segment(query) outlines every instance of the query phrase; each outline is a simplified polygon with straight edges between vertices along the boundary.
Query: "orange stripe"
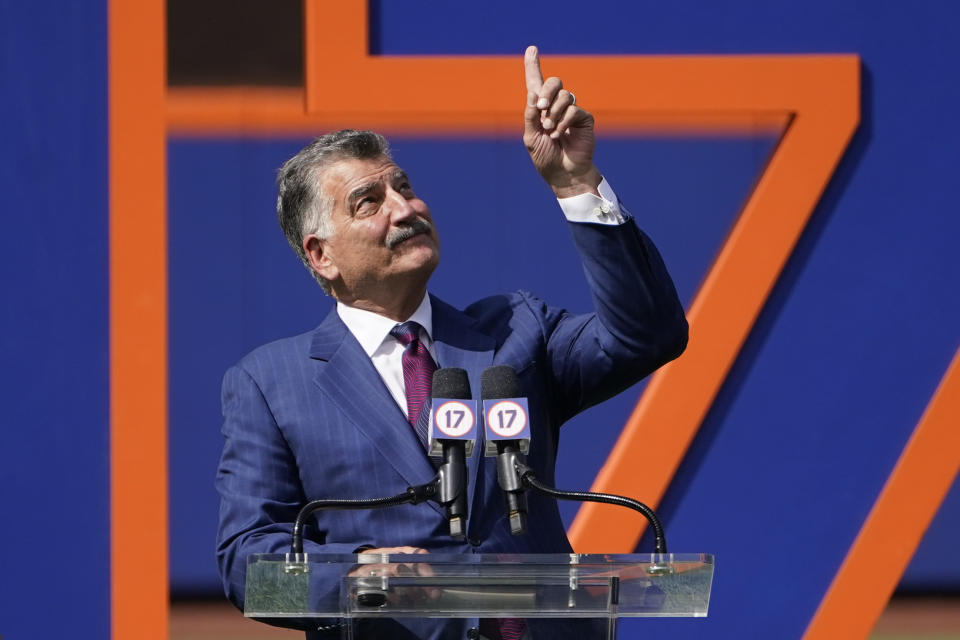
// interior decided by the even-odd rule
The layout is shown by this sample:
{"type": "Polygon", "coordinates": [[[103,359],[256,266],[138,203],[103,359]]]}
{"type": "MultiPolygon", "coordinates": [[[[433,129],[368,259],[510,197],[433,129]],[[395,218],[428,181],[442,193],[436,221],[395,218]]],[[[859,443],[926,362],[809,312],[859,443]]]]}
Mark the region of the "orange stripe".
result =
{"type": "Polygon", "coordinates": [[[163,0],[108,1],[109,86],[110,276],[111,610],[112,638],[168,638],[166,416],[167,303],[166,298],[166,211],[164,106],[165,64],[165,8],[163,0]]]}
{"type": "Polygon", "coordinates": [[[960,469],[960,350],[958,350],[907,444],[804,635],[804,640],[822,640],[867,638],[960,469]]]}
{"type": "MultiPolygon", "coordinates": [[[[512,136],[516,134],[516,117],[495,116],[490,112],[422,112],[392,113],[367,111],[307,113],[304,108],[304,91],[300,89],[252,87],[181,87],[168,90],[166,120],[169,133],[181,136],[247,135],[252,136],[310,136],[347,126],[374,129],[387,134],[415,135],[466,134],[473,136],[512,136]]],[[[787,112],[721,112],[637,111],[613,108],[606,110],[594,110],[600,124],[599,135],[629,134],[719,136],[776,135],[783,131],[789,119],[787,112]]]]}

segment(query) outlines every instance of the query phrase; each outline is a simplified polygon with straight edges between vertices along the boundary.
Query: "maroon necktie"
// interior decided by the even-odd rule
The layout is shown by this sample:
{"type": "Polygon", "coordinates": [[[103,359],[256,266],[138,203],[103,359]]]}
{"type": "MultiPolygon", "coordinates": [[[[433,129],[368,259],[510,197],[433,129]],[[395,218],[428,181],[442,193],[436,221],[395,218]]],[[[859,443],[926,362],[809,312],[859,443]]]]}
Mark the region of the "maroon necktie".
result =
{"type": "Polygon", "coordinates": [[[502,640],[522,640],[526,627],[525,621],[520,618],[502,618],[498,620],[500,633],[502,640]]]}
{"type": "Polygon", "coordinates": [[[389,333],[405,347],[402,357],[402,363],[405,391],[407,401],[408,419],[422,444],[427,447],[427,436],[426,423],[418,420],[421,410],[430,396],[433,374],[437,367],[425,345],[419,339],[421,326],[415,322],[409,321],[395,326],[389,333]]]}
{"type": "MultiPolygon", "coordinates": [[[[402,357],[402,364],[409,421],[424,447],[427,447],[428,437],[426,423],[418,420],[420,413],[431,393],[433,372],[438,368],[424,344],[419,339],[421,325],[415,322],[409,321],[395,326],[389,333],[405,347],[402,357]]],[[[521,640],[526,627],[524,619],[515,618],[496,619],[500,638],[504,640],[521,640]]]]}
{"type": "Polygon", "coordinates": [[[524,636],[526,629],[526,624],[524,619],[518,618],[489,618],[480,620],[479,630],[483,637],[499,640],[521,640],[524,636]]]}

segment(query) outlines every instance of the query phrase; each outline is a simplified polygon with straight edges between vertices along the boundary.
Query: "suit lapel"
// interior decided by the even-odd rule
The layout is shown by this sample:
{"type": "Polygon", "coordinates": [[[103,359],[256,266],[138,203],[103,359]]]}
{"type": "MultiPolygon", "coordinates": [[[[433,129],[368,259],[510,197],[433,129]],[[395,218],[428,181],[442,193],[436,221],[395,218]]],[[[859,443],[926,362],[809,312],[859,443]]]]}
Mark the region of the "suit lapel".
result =
{"type": "MultiPolygon", "coordinates": [[[[492,365],[496,342],[491,336],[478,332],[473,326],[471,319],[466,315],[435,297],[431,296],[433,323],[433,339],[439,367],[457,367],[467,370],[473,398],[480,399],[480,381],[483,370],[492,365]]],[[[478,423],[478,439],[472,456],[467,460],[469,484],[468,490],[472,505],[483,504],[485,497],[477,494],[477,479],[484,467],[483,452],[484,443],[481,417],[477,415],[478,423]]],[[[470,520],[473,516],[474,506],[470,507],[470,520]]]]}
{"type": "MultiPolygon", "coordinates": [[[[435,473],[414,431],[390,394],[369,358],[353,335],[345,326],[334,309],[315,331],[311,345],[310,357],[327,362],[313,380],[352,424],[366,436],[390,465],[412,486],[431,481],[435,473]]],[[[440,510],[440,506],[430,502],[435,509],[440,510]]]]}
{"type": "MultiPolygon", "coordinates": [[[[411,486],[428,482],[436,473],[411,426],[383,383],[377,371],[359,343],[346,327],[334,308],[314,333],[310,350],[310,357],[327,363],[316,376],[314,381],[357,429],[364,433],[387,461],[411,486]]],[[[433,319],[433,341],[439,367],[458,367],[467,370],[473,397],[479,400],[481,372],[493,364],[495,339],[474,329],[470,317],[431,295],[433,319]]],[[[469,482],[468,491],[473,505],[482,504],[486,497],[477,494],[477,478],[483,468],[483,436],[480,430],[474,453],[467,461],[469,482]]],[[[432,508],[442,513],[442,507],[431,501],[432,508]]],[[[422,415],[430,412],[427,406],[422,415]]]]}

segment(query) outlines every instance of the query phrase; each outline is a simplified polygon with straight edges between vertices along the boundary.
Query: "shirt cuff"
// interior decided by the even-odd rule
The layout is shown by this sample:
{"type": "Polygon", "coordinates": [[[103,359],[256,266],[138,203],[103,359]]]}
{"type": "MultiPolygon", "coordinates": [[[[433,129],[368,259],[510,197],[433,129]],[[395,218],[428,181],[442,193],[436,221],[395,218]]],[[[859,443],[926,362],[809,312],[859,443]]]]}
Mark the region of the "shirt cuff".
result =
{"type": "Polygon", "coordinates": [[[626,222],[626,216],[612,187],[604,177],[598,187],[599,197],[591,193],[586,193],[571,197],[558,199],[559,204],[567,220],[571,222],[603,224],[608,225],[618,225],[626,222]]]}

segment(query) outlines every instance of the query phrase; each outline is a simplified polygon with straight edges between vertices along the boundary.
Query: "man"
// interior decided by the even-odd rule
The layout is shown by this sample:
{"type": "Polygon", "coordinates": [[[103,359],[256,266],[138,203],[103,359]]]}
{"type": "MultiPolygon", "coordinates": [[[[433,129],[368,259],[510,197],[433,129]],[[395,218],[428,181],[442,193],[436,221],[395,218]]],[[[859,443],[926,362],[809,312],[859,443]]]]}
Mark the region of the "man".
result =
{"type": "MultiPolygon", "coordinates": [[[[552,484],[560,424],[577,413],[616,394],[683,352],[688,327],[671,281],[653,245],[621,209],[614,193],[593,164],[593,118],[557,78],[542,79],[536,47],[525,52],[527,99],[523,139],[533,163],[558,198],[581,256],[597,312],[577,317],[521,292],[481,300],[460,311],[427,294],[427,281],[439,261],[439,241],[428,206],[417,197],[406,174],[394,163],[382,138],[370,132],[342,131],[319,138],[281,167],[278,212],[287,240],[338,306],[315,331],[260,347],[225,374],[223,395],[225,445],[217,480],[221,503],[218,559],[229,598],[242,607],[246,558],[251,554],[287,552],[293,522],[300,507],[311,499],[377,497],[398,494],[435,476],[422,442],[422,407],[404,383],[405,356],[433,366],[465,368],[476,397],[482,371],[496,363],[514,366],[529,407],[533,442],[527,461],[541,480],[552,484]]],[[[480,443],[468,463],[470,512],[465,541],[451,539],[442,509],[432,504],[373,511],[323,511],[311,519],[303,549],[308,553],[571,552],[555,502],[530,495],[527,534],[512,537],[504,513],[493,461],[484,459],[480,443]]],[[[375,637],[463,638],[473,620],[403,620],[375,637]]]]}

